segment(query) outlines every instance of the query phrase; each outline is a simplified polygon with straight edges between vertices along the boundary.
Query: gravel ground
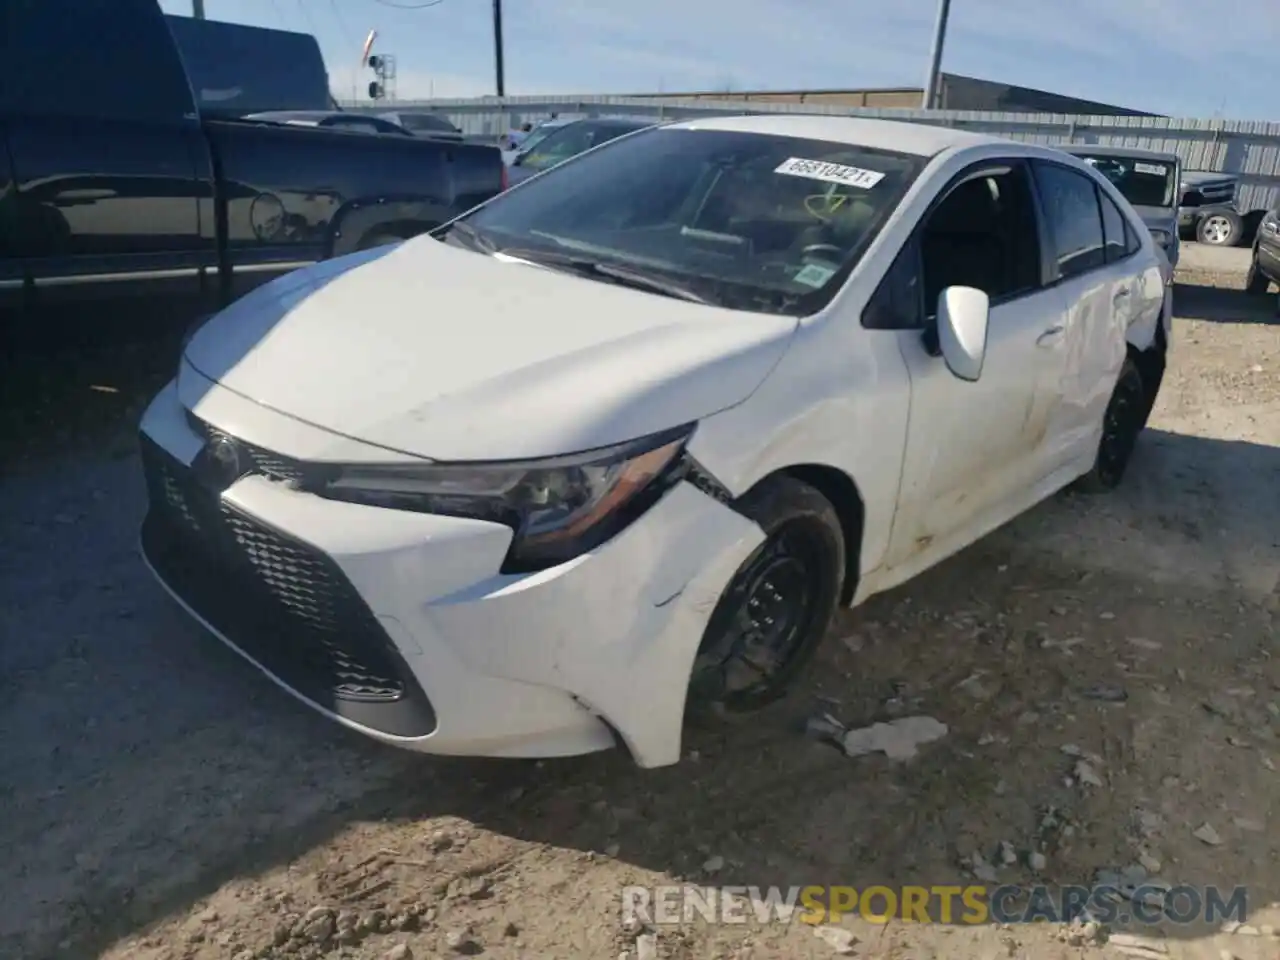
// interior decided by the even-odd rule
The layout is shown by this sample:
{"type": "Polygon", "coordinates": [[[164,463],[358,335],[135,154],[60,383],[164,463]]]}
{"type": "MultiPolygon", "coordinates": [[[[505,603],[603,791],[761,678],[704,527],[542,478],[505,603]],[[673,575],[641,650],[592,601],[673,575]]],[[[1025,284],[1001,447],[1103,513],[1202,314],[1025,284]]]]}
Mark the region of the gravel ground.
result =
{"type": "Polygon", "coordinates": [[[169,365],[173,344],[89,355],[48,375],[34,363],[6,379],[0,488],[0,846],[10,867],[0,875],[0,958],[399,958],[478,954],[495,957],[792,958],[836,956],[1053,960],[1124,949],[1137,955],[1275,960],[1280,907],[1280,669],[1272,653],[1280,594],[1280,336],[1272,301],[1251,301],[1240,290],[1242,253],[1188,246],[1179,278],[1175,350],[1160,402],[1123,490],[1104,498],[1057,497],[913,583],[842,617],[796,696],[745,723],[693,731],[679,767],[640,773],[617,754],[543,763],[440,761],[379,748],[309,714],[187,623],[148,578],[133,552],[143,499],[126,427],[169,365]],[[841,934],[794,925],[690,925],[640,934],[619,924],[619,889],[626,884],[940,884],[987,872],[977,852],[1008,882],[1080,883],[1139,862],[1168,882],[1249,886],[1250,923],[1231,932],[1195,926],[1150,931],[1152,952],[1090,928],[933,926],[844,920],[841,934]],[[908,762],[846,755],[801,731],[821,711],[855,726],[912,712],[943,720],[949,732],[908,762]],[[1002,842],[1019,862],[1000,865],[1002,842]]]}

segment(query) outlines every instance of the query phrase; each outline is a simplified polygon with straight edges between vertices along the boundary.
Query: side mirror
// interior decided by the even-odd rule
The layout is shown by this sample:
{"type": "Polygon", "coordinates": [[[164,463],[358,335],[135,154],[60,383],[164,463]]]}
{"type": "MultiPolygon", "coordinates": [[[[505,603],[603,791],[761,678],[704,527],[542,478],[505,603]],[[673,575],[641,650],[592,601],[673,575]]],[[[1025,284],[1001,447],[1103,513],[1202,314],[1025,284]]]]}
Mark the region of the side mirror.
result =
{"type": "Polygon", "coordinates": [[[952,286],[943,290],[939,296],[936,311],[939,348],[948,367],[956,377],[971,382],[978,381],[984,362],[989,320],[989,298],[985,292],[972,287],[952,286]]]}

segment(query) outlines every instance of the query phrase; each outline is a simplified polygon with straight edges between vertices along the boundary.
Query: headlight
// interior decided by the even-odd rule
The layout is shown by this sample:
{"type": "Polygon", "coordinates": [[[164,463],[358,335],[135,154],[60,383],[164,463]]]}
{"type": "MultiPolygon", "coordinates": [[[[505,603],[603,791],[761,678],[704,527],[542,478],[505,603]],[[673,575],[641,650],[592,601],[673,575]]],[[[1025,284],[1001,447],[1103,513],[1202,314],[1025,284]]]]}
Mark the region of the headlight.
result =
{"type": "Polygon", "coordinates": [[[1159,245],[1166,248],[1170,245],[1172,238],[1171,234],[1166,231],[1158,229],[1151,229],[1150,232],[1154,241],[1159,245]]]}
{"type": "Polygon", "coordinates": [[[657,501],[681,475],[682,453],[692,431],[691,425],[611,447],[543,460],[385,466],[342,465],[317,485],[316,493],[329,498],[393,509],[484,520],[508,525],[515,533],[502,572],[528,572],[558,565],[597,547],[621,531],[657,501]]]}

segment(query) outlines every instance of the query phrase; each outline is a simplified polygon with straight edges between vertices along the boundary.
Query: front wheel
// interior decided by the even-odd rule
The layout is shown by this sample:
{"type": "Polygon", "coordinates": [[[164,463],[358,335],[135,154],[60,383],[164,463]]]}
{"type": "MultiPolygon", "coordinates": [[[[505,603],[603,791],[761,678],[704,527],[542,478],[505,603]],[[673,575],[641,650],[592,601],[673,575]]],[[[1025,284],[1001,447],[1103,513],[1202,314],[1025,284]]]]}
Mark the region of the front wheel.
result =
{"type": "Polygon", "coordinates": [[[839,600],[845,569],[845,543],[838,515],[830,502],[812,486],[782,475],[765,481],[745,496],[738,509],[761,526],[766,539],[739,567],[709,619],[693,668],[688,697],[689,710],[696,712],[717,706],[733,713],[758,709],[782,697],[794,676],[812,657],[829,626],[839,600]]]}
{"type": "Polygon", "coordinates": [[[1242,225],[1239,216],[1232,212],[1223,210],[1208,214],[1201,218],[1197,226],[1196,235],[1199,242],[1210,245],[1226,247],[1234,246],[1241,235],[1242,225]]]}
{"type": "Polygon", "coordinates": [[[1257,252],[1255,248],[1246,276],[1245,290],[1248,294],[1256,296],[1264,295],[1269,291],[1270,280],[1258,268],[1257,252]]]}
{"type": "Polygon", "coordinates": [[[1131,356],[1126,358],[1104,416],[1102,435],[1093,468],[1077,481],[1077,488],[1084,492],[1095,493],[1113,491],[1122,481],[1148,413],[1147,389],[1138,367],[1131,356]]]}

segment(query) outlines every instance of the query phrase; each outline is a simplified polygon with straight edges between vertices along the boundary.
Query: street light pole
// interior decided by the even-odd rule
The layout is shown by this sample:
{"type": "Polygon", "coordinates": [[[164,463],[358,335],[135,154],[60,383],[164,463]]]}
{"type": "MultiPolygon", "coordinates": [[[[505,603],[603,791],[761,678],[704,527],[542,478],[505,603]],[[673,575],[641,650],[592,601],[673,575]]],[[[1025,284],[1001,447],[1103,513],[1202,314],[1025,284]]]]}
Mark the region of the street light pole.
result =
{"type": "Polygon", "coordinates": [[[939,0],[939,4],[930,60],[930,66],[923,94],[921,105],[923,109],[931,109],[937,107],[940,96],[940,84],[941,66],[950,6],[950,0],[939,0]]]}
{"type": "Polygon", "coordinates": [[[502,29],[502,5],[501,0],[493,0],[493,31],[495,58],[496,92],[498,97],[505,97],[503,36],[502,29]]]}
{"type": "Polygon", "coordinates": [[[204,0],[192,0],[192,18],[204,20],[205,18],[204,0]]]}

